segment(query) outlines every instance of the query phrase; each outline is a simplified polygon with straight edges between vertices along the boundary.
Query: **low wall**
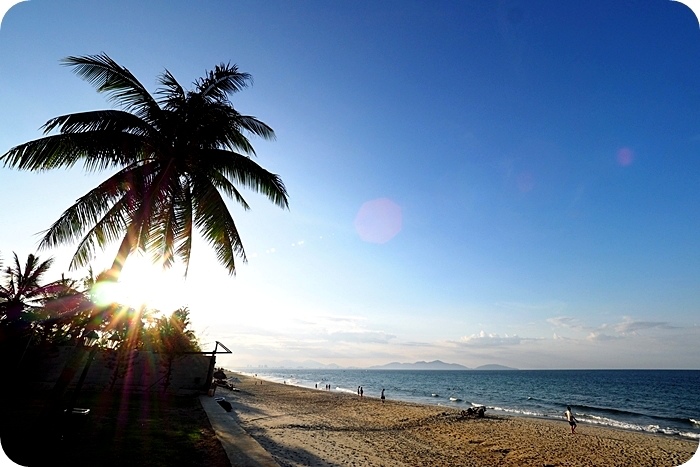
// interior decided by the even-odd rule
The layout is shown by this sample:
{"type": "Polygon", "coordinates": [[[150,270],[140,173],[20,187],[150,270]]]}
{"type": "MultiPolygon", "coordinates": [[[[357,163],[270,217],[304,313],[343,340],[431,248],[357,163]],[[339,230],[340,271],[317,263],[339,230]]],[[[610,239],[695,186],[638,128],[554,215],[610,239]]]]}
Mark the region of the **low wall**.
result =
{"type": "MultiPolygon", "coordinates": [[[[146,392],[157,391],[180,394],[193,394],[201,392],[208,387],[207,379],[210,366],[213,357],[209,355],[193,354],[172,355],[141,351],[121,352],[106,350],[96,350],[83,384],[83,389],[96,390],[126,390],[132,392],[146,392]]],[[[68,389],[75,387],[90,355],[90,351],[84,348],[68,347],[60,347],[48,353],[33,357],[30,383],[36,390],[49,390],[53,388],[69,360],[73,358],[75,351],[80,359],[76,367],[77,371],[68,389]]]]}

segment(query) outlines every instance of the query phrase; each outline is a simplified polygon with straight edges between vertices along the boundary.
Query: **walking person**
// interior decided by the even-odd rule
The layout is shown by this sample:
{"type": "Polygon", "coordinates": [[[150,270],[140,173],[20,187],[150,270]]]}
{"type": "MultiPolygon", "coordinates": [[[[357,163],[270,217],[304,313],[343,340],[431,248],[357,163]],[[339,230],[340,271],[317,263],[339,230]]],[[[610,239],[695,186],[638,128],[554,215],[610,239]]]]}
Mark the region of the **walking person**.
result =
{"type": "Polygon", "coordinates": [[[381,402],[384,403],[385,401],[385,393],[384,395],[385,389],[383,388],[381,392],[381,402]]]}
{"type": "Polygon", "coordinates": [[[360,386],[360,398],[363,398],[363,388],[364,387],[360,386]]]}
{"type": "Polygon", "coordinates": [[[570,406],[567,406],[567,410],[564,413],[570,425],[571,433],[575,435],[575,430],[577,426],[577,420],[573,414],[571,410],[570,406]]]}

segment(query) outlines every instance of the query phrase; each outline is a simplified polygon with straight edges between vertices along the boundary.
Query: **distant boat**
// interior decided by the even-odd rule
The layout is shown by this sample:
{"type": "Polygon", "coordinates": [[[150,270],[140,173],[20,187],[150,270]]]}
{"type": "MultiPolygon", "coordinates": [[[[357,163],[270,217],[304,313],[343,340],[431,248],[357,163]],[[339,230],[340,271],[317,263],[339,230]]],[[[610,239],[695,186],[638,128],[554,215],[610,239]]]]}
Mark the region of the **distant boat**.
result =
{"type": "Polygon", "coordinates": [[[435,393],[432,393],[431,396],[434,397],[439,397],[439,394],[435,393]]]}
{"type": "Polygon", "coordinates": [[[453,402],[461,402],[462,400],[462,399],[454,397],[450,397],[449,400],[453,402]]]}

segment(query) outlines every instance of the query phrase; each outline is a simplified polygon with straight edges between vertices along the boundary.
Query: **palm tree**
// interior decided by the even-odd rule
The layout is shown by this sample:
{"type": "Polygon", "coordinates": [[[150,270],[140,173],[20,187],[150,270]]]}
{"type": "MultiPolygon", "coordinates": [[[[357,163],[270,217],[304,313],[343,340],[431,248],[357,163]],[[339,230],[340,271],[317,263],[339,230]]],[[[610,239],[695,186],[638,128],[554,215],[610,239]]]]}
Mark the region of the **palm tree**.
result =
{"type": "Polygon", "coordinates": [[[145,347],[150,350],[159,353],[164,354],[162,362],[164,367],[163,384],[163,389],[167,390],[171,380],[173,364],[176,359],[189,352],[200,352],[201,350],[194,331],[188,328],[191,324],[189,318],[189,310],[186,306],[176,310],[169,316],[163,316],[155,320],[152,326],[146,330],[144,337],[145,343],[145,347]]]}
{"type": "Polygon", "coordinates": [[[0,371],[4,373],[19,371],[19,364],[33,341],[33,328],[42,308],[43,301],[50,285],[42,285],[43,276],[48,270],[53,262],[52,258],[42,261],[37,256],[29,254],[23,269],[16,252],[14,255],[14,264],[2,270],[2,280],[0,284],[0,353],[3,357],[0,361],[0,371]]]}
{"type": "Polygon", "coordinates": [[[88,277],[81,280],[67,279],[63,273],[61,278],[43,287],[41,293],[41,307],[36,309],[32,325],[36,334],[40,337],[40,344],[79,344],[84,336],[94,329],[102,331],[110,324],[114,314],[113,310],[122,307],[116,303],[105,305],[101,304],[94,300],[93,293],[94,277],[90,267],[88,277]]]}
{"type": "Polygon", "coordinates": [[[78,241],[77,249],[70,263],[70,270],[84,266],[92,259],[96,246],[102,248],[115,241],[122,241],[108,277],[116,281],[128,255],[136,249],[150,252],[154,260],[162,260],[164,268],[170,267],[176,258],[184,262],[186,275],[191,252],[193,231],[195,227],[215,250],[218,260],[231,275],[235,273],[235,256],[247,260],[239,233],[222,195],[232,198],[245,209],[250,208],[239,190],[239,186],[261,193],[278,206],[288,209],[288,195],[280,177],[264,169],[251,159],[255,152],[246,134],[274,140],[273,130],[255,117],[239,114],[227,96],[245,88],[251,80],[251,75],[239,71],[236,65],[220,64],[193,83],[194,90],[185,90],[166,69],[158,80],[160,87],[153,97],[130,72],[103,53],[99,55],[64,58],[63,63],[119,105],[121,109],[89,111],[56,117],[43,124],[44,137],[16,146],[0,157],[5,166],[32,171],[71,167],[81,160],[87,172],[116,168],[115,173],[79,199],[48,229],[40,242],[40,249],[78,241]]]}
{"type": "Polygon", "coordinates": [[[4,271],[4,281],[0,285],[0,322],[4,325],[17,325],[21,322],[27,323],[27,316],[33,312],[40,309],[44,298],[50,286],[41,284],[44,275],[49,269],[53,262],[53,258],[43,261],[33,254],[29,254],[23,268],[16,253],[14,253],[14,265],[7,267],[4,271]]]}

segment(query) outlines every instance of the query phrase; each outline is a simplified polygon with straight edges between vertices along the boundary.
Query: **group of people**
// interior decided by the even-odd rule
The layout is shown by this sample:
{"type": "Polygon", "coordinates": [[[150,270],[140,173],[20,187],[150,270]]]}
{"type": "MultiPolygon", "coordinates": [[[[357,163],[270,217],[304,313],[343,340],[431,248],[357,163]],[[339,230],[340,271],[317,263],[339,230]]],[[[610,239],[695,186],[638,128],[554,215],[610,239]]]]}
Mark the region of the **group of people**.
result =
{"type": "MultiPolygon", "coordinates": [[[[358,386],[357,393],[360,398],[363,398],[364,393],[364,389],[362,386],[358,386]]],[[[385,391],[384,387],[381,391],[381,395],[380,398],[382,403],[386,402],[385,401],[385,391]]]]}
{"type": "Polygon", "coordinates": [[[470,407],[466,410],[462,410],[461,412],[461,416],[464,417],[471,417],[473,416],[479,418],[483,418],[485,415],[486,407],[482,406],[478,406],[480,407],[470,407]]]}
{"type": "MultiPolygon", "coordinates": [[[[331,390],[331,386],[330,384],[326,384],[324,388],[324,390],[329,390],[329,391],[331,390]]],[[[315,387],[317,389],[318,389],[318,385],[316,382],[315,387]]]]}

